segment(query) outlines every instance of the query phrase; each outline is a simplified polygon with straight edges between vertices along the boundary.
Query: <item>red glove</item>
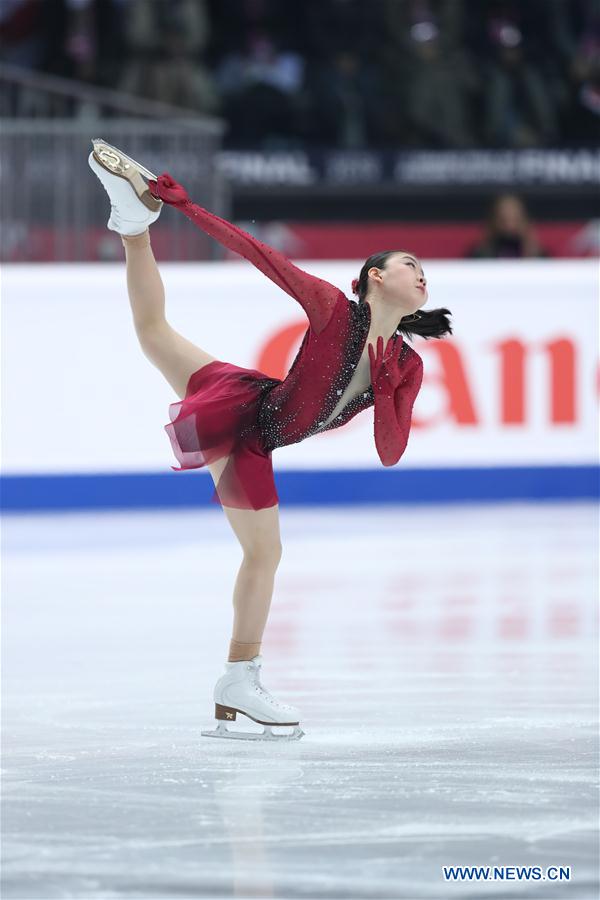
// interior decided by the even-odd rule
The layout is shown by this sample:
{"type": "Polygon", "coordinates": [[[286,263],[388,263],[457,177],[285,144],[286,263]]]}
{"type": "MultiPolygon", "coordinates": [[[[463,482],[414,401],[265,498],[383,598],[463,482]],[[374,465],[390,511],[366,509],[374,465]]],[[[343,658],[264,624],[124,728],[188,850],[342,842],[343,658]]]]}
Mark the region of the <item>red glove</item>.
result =
{"type": "Polygon", "coordinates": [[[404,353],[397,353],[396,347],[403,347],[403,337],[394,345],[394,335],[388,342],[385,353],[383,349],[383,338],[379,337],[377,343],[377,353],[373,353],[373,346],[369,345],[369,352],[374,399],[374,432],[375,442],[379,456],[384,466],[395,465],[403,454],[407,444],[411,423],[411,417],[414,401],[420,389],[423,375],[423,366],[421,358],[413,351],[408,353],[408,361],[404,353]],[[401,364],[400,356],[404,357],[401,364]]]}
{"type": "Polygon", "coordinates": [[[157,180],[149,180],[148,183],[151,193],[166,203],[172,205],[178,205],[184,203],[190,199],[185,188],[179,184],[167,173],[160,174],[157,180]]]}
{"type": "Polygon", "coordinates": [[[397,341],[395,334],[389,339],[384,352],[383,343],[383,337],[379,336],[377,340],[377,347],[376,354],[372,344],[368,344],[368,350],[370,362],[371,381],[375,395],[393,397],[396,389],[399,385],[403,376],[403,370],[400,364],[400,356],[399,352],[403,343],[403,336],[399,335],[397,341]]]}

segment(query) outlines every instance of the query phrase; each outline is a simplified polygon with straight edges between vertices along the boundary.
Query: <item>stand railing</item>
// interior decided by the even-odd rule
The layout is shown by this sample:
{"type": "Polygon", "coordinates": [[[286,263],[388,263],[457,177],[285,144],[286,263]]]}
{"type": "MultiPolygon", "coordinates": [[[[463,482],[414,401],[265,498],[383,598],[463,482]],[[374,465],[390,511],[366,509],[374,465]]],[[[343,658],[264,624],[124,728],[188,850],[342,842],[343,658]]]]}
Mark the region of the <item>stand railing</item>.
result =
{"type": "MultiPolygon", "coordinates": [[[[103,137],[154,172],[168,171],[185,185],[195,200],[218,214],[228,218],[230,206],[229,186],[215,164],[225,126],[223,121],[175,107],[5,65],[0,65],[0,86],[21,94],[19,101],[12,97],[20,110],[44,108],[39,97],[50,97],[50,105],[61,100],[76,106],[76,118],[7,117],[6,98],[0,107],[6,115],[0,119],[0,258],[4,261],[73,261],[122,259],[120,239],[105,227],[109,214],[108,197],[86,163],[93,137],[103,137]],[[21,92],[30,92],[28,101],[21,92]],[[103,111],[114,114],[102,118],[103,111]]],[[[169,207],[164,209],[152,232],[156,257],[174,260],[206,259],[221,256],[217,245],[169,207]]]]}

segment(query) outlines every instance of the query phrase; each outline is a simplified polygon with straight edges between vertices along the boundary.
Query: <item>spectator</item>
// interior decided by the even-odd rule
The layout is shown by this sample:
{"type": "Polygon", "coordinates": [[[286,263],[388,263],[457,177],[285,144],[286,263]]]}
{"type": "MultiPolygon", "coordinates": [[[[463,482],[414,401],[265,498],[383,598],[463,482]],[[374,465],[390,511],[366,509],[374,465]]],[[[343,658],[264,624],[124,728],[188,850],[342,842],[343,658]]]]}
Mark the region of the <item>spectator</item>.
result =
{"type": "Polygon", "coordinates": [[[483,138],[487,144],[496,147],[520,148],[551,145],[556,142],[558,135],[558,123],[556,109],[539,71],[527,59],[523,44],[523,35],[519,27],[508,19],[499,17],[489,19],[488,25],[495,48],[495,58],[487,68],[485,77],[483,138]]]}
{"type": "Polygon", "coordinates": [[[302,53],[306,52],[308,35],[306,26],[310,7],[315,4],[286,3],[281,0],[207,0],[211,24],[210,61],[214,68],[227,55],[239,52],[240,46],[240,36],[259,31],[275,36],[279,45],[302,53]]]}
{"type": "Polygon", "coordinates": [[[483,240],[471,248],[467,255],[471,258],[544,258],[550,255],[537,241],[523,201],[515,194],[505,193],[494,197],[487,219],[483,240]]]}
{"type": "Polygon", "coordinates": [[[149,3],[145,0],[132,0],[125,23],[129,50],[133,57],[124,69],[119,86],[119,90],[177,106],[188,107],[199,113],[218,113],[220,106],[220,99],[211,75],[198,59],[209,38],[209,25],[204,2],[200,0],[170,0],[169,4],[149,3]]]}
{"type": "Polygon", "coordinates": [[[388,0],[384,8],[386,29],[393,39],[382,50],[382,68],[385,75],[389,113],[386,124],[391,143],[395,145],[440,148],[457,148],[471,146],[477,144],[471,112],[479,84],[475,71],[461,48],[459,37],[462,25],[462,4],[458,2],[451,4],[442,0],[434,4],[428,0],[417,0],[404,4],[388,0]]]}
{"type": "MultiPolygon", "coordinates": [[[[547,59],[548,52],[547,21],[551,13],[550,4],[556,0],[487,0],[462,0],[464,7],[463,26],[461,36],[461,44],[473,59],[479,69],[483,70],[486,64],[497,55],[499,40],[498,29],[505,25],[510,25],[519,31],[522,47],[526,48],[527,62],[536,68],[547,59]]],[[[579,0],[565,0],[570,4],[579,0]]]]}
{"type": "MultiPolygon", "coordinates": [[[[124,56],[124,46],[122,38],[124,13],[123,9],[128,0],[34,0],[39,4],[40,14],[38,24],[39,32],[44,38],[44,53],[39,68],[52,74],[114,88],[124,56]]],[[[69,109],[54,110],[55,114],[73,114],[79,111],[76,104],[69,109]]]]}
{"type": "Polygon", "coordinates": [[[407,61],[411,72],[411,81],[407,101],[407,111],[412,133],[407,143],[436,148],[463,148],[477,144],[472,130],[468,112],[470,95],[475,92],[477,80],[465,58],[459,53],[445,55],[443,51],[437,26],[432,22],[422,22],[420,28],[413,29],[412,51],[407,61]]]}
{"type": "MultiPolygon", "coordinates": [[[[43,12],[41,0],[0,0],[0,60],[5,63],[35,69],[42,66],[47,53],[48,38],[43,26],[43,12]]],[[[0,116],[48,115],[48,104],[46,98],[35,92],[17,88],[9,83],[4,83],[0,95],[0,116]]]]}
{"type": "Polygon", "coordinates": [[[48,72],[76,80],[92,83],[98,83],[98,47],[100,6],[97,0],[44,0],[42,5],[43,13],[43,28],[46,39],[47,54],[42,67],[48,72]]]}
{"type": "Polygon", "coordinates": [[[304,60],[299,54],[281,50],[274,36],[262,29],[249,34],[242,50],[227,54],[218,66],[215,77],[223,98],[225,115],[231,127],[226,139],[230,146],[256,145],[262,138],[263,146],[274,146],[294,139],[297,99],[302,87],[304,78],[304,60]]]}
{"type": "Polygon", "coordinates": [[[36,68],[41,64],[44,58],[46,45],[46,36],[43,29],[42,8],[42,0],[0,0],[0,59],[4,62],[30,68],[36,68]]]}
{"type": "Polygon", "coordinates": [[[377,56],[389,42],[389,37],[382,13],[376,6],[374,15],[373,5],[360,0],[319,0],[302,4],[303,17],[307,25],[307,36],[305,40],[305,51],[314,62],[329,62],[336,53],[343,52],[351,49],[364,61],[377,62],[377,56]]]}
{"type": "Polygon", "coordinates": [[[594,28],[582,34],[574,59],[571,63],[568,74],[568,100],[565,106],[563,122],[564,135],[569,143],[590,143],[597,145],[600,140],[600,12],[594,28]]]}
{"type": "Polygon", "coordinates": [[[336,51],[330,61],[314,66],[309,78],[311,96],[309,138],[313,142],[323,146],[332,146],[345,149],[355,149],[378,145],[381,132],[384,113],[381,98],[381,89],[376,70],[350,49],[336,51]]]}

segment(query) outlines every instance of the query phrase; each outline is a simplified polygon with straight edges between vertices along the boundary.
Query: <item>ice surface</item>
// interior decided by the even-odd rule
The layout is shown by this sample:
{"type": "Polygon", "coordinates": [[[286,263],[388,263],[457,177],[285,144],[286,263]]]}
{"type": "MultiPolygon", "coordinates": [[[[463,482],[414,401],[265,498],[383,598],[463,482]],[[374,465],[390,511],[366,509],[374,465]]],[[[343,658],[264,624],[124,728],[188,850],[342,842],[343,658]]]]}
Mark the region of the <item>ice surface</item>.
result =
{"type": "Polygon", "coordinates": [[[283,555],[264,641],[262,681],[276,696],[301,708],[302,741],[278,745],[202,738],[199,731],[213,725],[212,689],[226,659],[232,619],[231,595],[241,552],[221,510],[12,516],[3,520],[3,895],[8,898],[266,898],[326,900],[419,900],[423,898],[591,899],[597,896],[597,508],[590,504],[549,504],[281,511],[283,555]],[[571,882],[444,883],[441,865],[570,865],[571,882]]]}

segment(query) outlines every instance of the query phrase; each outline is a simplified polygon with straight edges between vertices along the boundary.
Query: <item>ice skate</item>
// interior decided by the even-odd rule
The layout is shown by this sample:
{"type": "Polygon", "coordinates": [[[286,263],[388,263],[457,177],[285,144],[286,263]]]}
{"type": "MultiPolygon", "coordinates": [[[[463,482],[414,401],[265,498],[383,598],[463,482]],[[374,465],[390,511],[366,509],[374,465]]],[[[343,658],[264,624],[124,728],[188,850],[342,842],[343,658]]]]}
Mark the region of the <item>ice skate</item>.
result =
{"type": "Polygon", "coordinates": [[[236,662],[227,662],[225,674],[219,678],[214,688],[215,716],[218,725],[214,731],[201,731],[203,736],[253,740],[287,741],[300,739],[304,734],[299,725],[300,714],[297,708],[279,702],[260,684],[260,669],[263,656],[257,655],[253,659],[236,662]],[[263,726],[263,730],[229,730],[226,722],[234,722],[241,713],[253,722],[263,726]],[[282,733],[273,729],[287,727],[287,732],[282,733]]]}
{"type": "Polygon", "coordinates": [[[88,163],[101,182],[108,194],[111,202],[111,214],[107,224],[108,228],[123,235],[129,236],[140,234],[159,217],[163,204],[161,200],[153,196],[148,187],[147,180],[157,180],[155,175],[122,152],[101,139],[92,139],[93,149],[88,158],[88,163]]]}

